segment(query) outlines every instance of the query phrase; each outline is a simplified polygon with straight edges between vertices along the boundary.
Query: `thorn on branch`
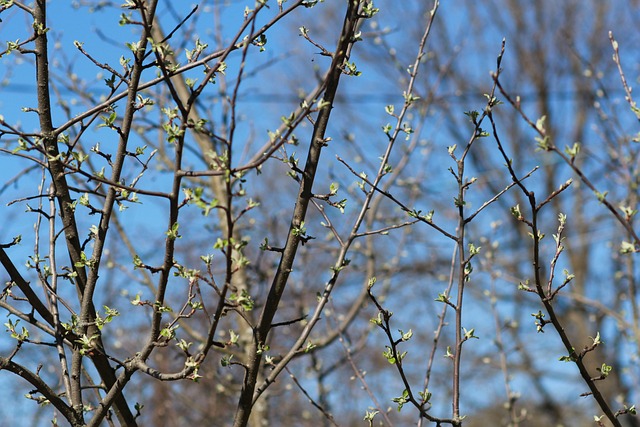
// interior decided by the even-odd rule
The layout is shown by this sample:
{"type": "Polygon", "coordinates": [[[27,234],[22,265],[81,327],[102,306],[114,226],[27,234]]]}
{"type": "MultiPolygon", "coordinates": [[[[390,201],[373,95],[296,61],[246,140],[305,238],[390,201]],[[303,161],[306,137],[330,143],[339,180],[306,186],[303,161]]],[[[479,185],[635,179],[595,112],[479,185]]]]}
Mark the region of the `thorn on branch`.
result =
{"type": "Polygon", "coordinates": [[[306,320],[308,316],[305,315],[298,318],[286,321],[271,324],[271,328],[281,327],[282,326],[286,326],[306,320]]]}

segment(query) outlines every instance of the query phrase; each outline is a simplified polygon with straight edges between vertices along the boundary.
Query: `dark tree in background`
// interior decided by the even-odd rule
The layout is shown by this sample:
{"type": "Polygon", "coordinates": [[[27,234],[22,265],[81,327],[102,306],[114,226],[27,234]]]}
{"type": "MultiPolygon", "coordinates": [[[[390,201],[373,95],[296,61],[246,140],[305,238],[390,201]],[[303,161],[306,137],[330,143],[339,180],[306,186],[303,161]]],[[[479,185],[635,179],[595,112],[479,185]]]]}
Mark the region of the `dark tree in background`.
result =
{"type": "Polygon", "coordinates": [[[1,418],[15,425],[317,426],[377,425],[634,426],[639,374],[640,311],[637,291],[639,239],[636,224],[639,179],[638,124],[640,113],[631,90],[640,74],[637,30],[640,8],[635,0],[438,2],[378,0],[219,0],[190,4],[155,0],[36,2],[0,1],[0,33],[6,47],[0,54],[0,161],[2,165],[0,255],[5,332],[0,342],[1,418]]]}

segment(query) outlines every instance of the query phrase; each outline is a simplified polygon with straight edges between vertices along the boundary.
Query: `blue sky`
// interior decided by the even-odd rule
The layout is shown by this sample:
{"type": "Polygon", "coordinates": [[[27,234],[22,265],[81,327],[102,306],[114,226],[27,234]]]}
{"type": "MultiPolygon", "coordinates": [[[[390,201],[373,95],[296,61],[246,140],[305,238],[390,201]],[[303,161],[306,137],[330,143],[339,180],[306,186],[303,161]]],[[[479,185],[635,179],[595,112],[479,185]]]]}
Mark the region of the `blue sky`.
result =
{"type": "MultiPolygon", "coordinates": [[[[269,42],[265,53],[251,52],[248,71],[257,71],[243,86],[238,100],[240,119],[237,138],[262,144],[268,131],[277,127],[281,116],[286,115],[297,103],[296,95],[299,89],[309,90],[316,68],[324,69],[329,61],[303,42],[296,32],[299,21],[310,28],[312,38],[322,43],[332,43],[332,30],[340,23],[337,18],[328,21],[315,19],[312,10],[302,10],[283,28],[278,27],[267,34],[269,42]]],[[[335,108],[331,132],[336,144],[331,144],[324,155],[330,160],[323,177],[334,175],[348,184],[352,177],[332,159],[336,155],[353,154],[354,145],[350,145],[345,135],[352,130],[365,157],[359,167],[365,168],[368,163],[374,165],[386,141],[380,129],[389,119],[384,110],[385,105],[393,104],[398,108],[403,102],[397,79],[403,74],[386,68],[387,52],[370,44],[367,50],[356,47],[352,59],[362,65],[362,78],[343,78],[344,98],[335,108]],[[376,54],[382,59],[376,65],[376,54]]],[[[115,67],[125,50],[117,47],[138,37],[130,28],[117,26],[120,11],[99,11],[89,14],[87,9],[73,10],[67,2],[51,1],[49,14],[50,40],[52,47],[50,62],[61,79],[82,79],[87,91],[97,98],[106,91],[103,79],[108,78],[72,46],[76,39],[100,62],[108,62],[115,67]],[[66,65],[72,66],[72,72],[65,72],[66,65]]],[[[455,94],[455,82],[445,80],[440,89],[444,101],[462,118],[464,111],[484,108],[483,93],[491,89],[489,71],[495,69],[495,60],[504,34],[491,25],[481,34],[476,22],[466,9],[443,2],[437,21],[461,51],[449,52],[459,66],[467,69],[465,91],[455,94]]],[[[415,200],[415,207],[428,211],[435,202],[445,204],[451,197],[454,184],[446,169],[453,165],[444,148],[454,143],[462,144],[455,131],[468,135],[471,129],[464,128],[463,120],[451,123],[447,114],[436,108],[423,118],[427,124],[423,136],[428,154],[416,159],[417,174],[432,197],[415,200]]],[[[32,64],[15,53],[0,59],[0,113],[8,123],[20,123],[24,130],[37,129],[36,113],[22,113],[21,107],[35,107],[35,90],[32,64]]],[[[36,193],[34,187],[39,180],[39,173],[31,172],[0,193],[1,219],[0,242],[5,243],[18,233],[29,237],[35,217],[24,217],[25,203],[19,203],[7,208],[6,204],[17,197],[36,193]]],[[[403,61],[415,54],[415,42],[406,34],[402,19],[415,13],[417,2],[397,2],[395,13],[380,13],[376,27],[364,26],[363,33],[368,34],[387,28],[391,31],[387,39],[403,61]]],[[[210,41],[213,25],[222,25],[222,37],[230,37],[243,19],[243,9],[252,1],[228,1],[229,7],[217,18],[211,7],[200,7],[195,27],[185,35],[191,42],[197,36],[210,41]]],[[[139,236],[162,235],[165,226],[163,216],[154,214],[164,208],[161,201],[133,207],[126,214],[139,236]]],[[[550,81],[557,96],[551,102],[557,123],[570,115],[579,100],[563,90],[565,83],[559,77],[550,81]]],[[[1,15],[0,36],[10,40],[27,38],[29,23],[19,13],[12,12],[1,15]]],[[[536,111],[535,94],[513,74],[515,58],[508,39],[504,65],[509,82],[523,94],[523,104],[531,113],[536,111]]],[[[0,175],[3,183],[21,173],[26,164],[6,155],[0,155],[0,175]]],[[[411,257],[429,256],[431,250],[443,248],[442,240],[430,234],[430,247],[425,247],[418,239],[411,257]]],[[[83,101],[71,91],[60,89],[60,97],[76,113],[84,109],[83,101]]],[[[536,162],[557,167],[557,160],[532,156],[521,160],[519,172],[526,170],[525,164],[536,162]]],[[[177,20],[163,2],[159,10],[167,32],[177,20]]],[[[107,145],[112,137],[106,129],[95,129],[86,136],[107,145]]],[[[251,180],[247,185],[266,200],[278,197],[251,180]]],[[[283,223],[289,220],[291,201],[285,200],[274,215],[281,215],[283,223]]],[[[432,62],[428,62],[430,72],[425,73],[421,88],[427,87],[437,79],[432,62]]],[[[445,212],[438,212],[436,217],[453,230],[455,219],[445,212]]],[[[629,54],[630,73],[637,72],[637,51],[629,54]]],[[[208,109],[217,115],[220,111],[213,90],[207,99],[213,100],[208,109]]],[[[162,185],[162,175],[154,181],[144,181],[142,186],[162,185]]],[[[158,248],[150,243],[144,250],[150,257],[158,248]]],[[[66,120],[61,110],[55,112],[56,124],[66,120]]],[[[501,184],[509,180],[498,172],[496,182],[501,184]]],[[[32,249],[33,241],[26,241],[23,246],[26,252],[32,249]]],[[[304,162],[304,145],[295,149],[304,162]]],[[[494,173],[471,167],[469,173],[494,173]]],[[[238,60],[231,59],[229,76],[238,60]]],[[[301,136],[310,133],[308,126],[301,129],[301,136]]],[[[434,37],[433,43],[445,43],[443,35],[441,39],[434,37]]],[[[343,2],[326,0],[329,7],[343,2]]],[[[611,93],[619,95],[615,81],[611,93]]],[[[295,184],[287,182],[283,188],[295,188],[295,184]]],[[[595,133],[587,136],[595,141],[599,138],[595,133]]],[[[191,9],[178,10],[181,17],[191,9]]],[[[491,19],[491,12],[487,11],[484,20],[491,19]]],[[[533,184],[537,190],[544,184],[533,184]]],[[[477,207],[481,200],[472,200],[477,207]]],[[[522,145],[534,143],[527,139],[522,145]]],[[[549,348],[541,345],[542,352],[549,348]]],[[[185,36],[179,32],[178,40],[185,36]]]]}

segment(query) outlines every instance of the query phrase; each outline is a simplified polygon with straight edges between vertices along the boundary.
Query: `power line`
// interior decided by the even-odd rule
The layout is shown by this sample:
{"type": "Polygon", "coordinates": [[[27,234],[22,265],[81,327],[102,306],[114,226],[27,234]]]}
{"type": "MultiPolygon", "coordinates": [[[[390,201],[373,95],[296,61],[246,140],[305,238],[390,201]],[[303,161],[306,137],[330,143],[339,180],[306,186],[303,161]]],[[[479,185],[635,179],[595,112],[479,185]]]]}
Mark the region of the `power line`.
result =
{"type": "MultiPolygon", "coordinates": [[[[386,104],[398,101],[402,96],[398,93],[391,92],[383,93],[347,93],[343,92],[336,101],[340,103],[361,104],[386,104]]],[[[259,93],[252,91],[251,93],[239,94],[237,101],[241,103],[276,104],[288,104],[300,102],[300,98],[294,94],[272,93],[259,93]]],[[[576,101],[595,96],[595,91],[581,90],[552,90],[547,92],[554,101],[576,101]]],[[[467,92],[443,94],[436,97],[436,102],[458,103],[469,102],[482,97],[481,91],[465,91],[467,92]]],[[[5,84],[0,87],[0,92],[7,93],[36,95],[36,85],[24,84],[5,84]]],[[[526,92],[519,94],[523,103],[531,102],[541,97],[541,92],[526,92]]],[[[624,96],[623,90],[618,88],[612,89],[604,89],[608,94],[624,96]]],[[[88,93],[98,96],[104,94],[98,89],[86,89],[88,93]]],[[[60,94],[71,95],[77,93],[67,88],[59,90],[60,94]]]]}

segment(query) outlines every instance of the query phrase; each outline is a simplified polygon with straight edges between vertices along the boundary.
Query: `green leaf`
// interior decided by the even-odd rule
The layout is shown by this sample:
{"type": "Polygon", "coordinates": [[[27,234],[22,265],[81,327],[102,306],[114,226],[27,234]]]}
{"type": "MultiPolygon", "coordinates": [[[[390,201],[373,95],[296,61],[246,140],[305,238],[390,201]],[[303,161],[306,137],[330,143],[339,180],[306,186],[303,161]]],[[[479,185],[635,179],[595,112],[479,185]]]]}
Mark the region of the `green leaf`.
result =
{"type": "Polygon", "coordinates": [[[239,335],[232,330],[230,328],[229,333],[230,335],[229,344],[236,345],[239,339],[239,335]]]}
{"type": "Polygon", "coordinates": [[[78,204],[79,204],[86,207],[87,206],[89,206],[89,197],[88,193],[83,193],[78,200],[78,204]]]}
{"type": "Polygon", "coordinates": [[[362,419],[368,422],[370,427],[373,425],[373,421],[375,416],[380,412],[378,411],[368,411],[368,409],[365,413],[365,417],[362,419]]]}
{"type": "Polygon", "coordinates": [[[478,123],[477,122],[477,119],[479,115],[479,112],[474,110],[472,111],[470,111],[464,112],[465,115],[469,117],[471,122],[474,124],[478,123]]]}
{"type": "Polygon", "coordinates": [[[449,346],[447,346],[446,352],[444,356],[446,358],[448,358],[453,359],[454,356],[452,352],[451,351],[451,347],[449,346]]]}
{"type": "Polygon", "coordinates": [[[595,191],[595,193],[597,200],[601,203],[604,201],[608,193],[608,191],[606,191],[602,193],[595,191]]]}
{"type": "Polygon", "coordinates": [[[464,338],[466,340],[473,338],[475,339],[479,339],[479,337],[475,335],[475,329],[473,328],[469,330],[468,330],[465,328],[463,328],[464,338]]]}
{"type": "Polygon", "coordinates": [[[80,260],[80,261],[75,262],[74,265],[77,268],[82,268],[86,266],[91,267],[94,262],[94,261],[87,257],[87,256],[83,250],[80,254],[81,259],[80,260]]]}
{"type": "Polygon", "coordinates": [[[335,195],[337,192],[339,188],[339,186],[337,183],[333,182],[330,185],[330,193],[331,195],[335,195]]]}
{"type": "Polygon", "coordinates": [[[20,151],[24,151],[28,150],[28,148],[27,141],[22,138],[19,138],[18,141],[18,146],[12,150],[12,154],[14,154],[20,151]]]}
{"type": "Polygon", "coordinates": [[[396,363],[396,359],[393,353],[393,351],[390,346],[385,346],[385,351],[383,352],[383,356],[390,364],[394,364],[396,363]]]}
{"type": "Polygon", "coordinates": [[[170,240],[174,240],[182,237],[178,234],[179,225],[178,221],[172,225],[170,229],[165,233],[170,240]]]}
{"type": "Polygon", "coordinates": [[[404,342],[410,340],[413,334],[412,330],[410,329],[409,331],[405,333],[401,330],[399,330],[399,332],[401,335],[401,340],[404,342]]]}
{"type": "Polygon", "coordinates": [[[193,343],[191,342],[187,342],[183,339],[180,339],[176,344],[182,351],[187,352],[189,348],[193,343]]]}
{"type": "Polygon", "coordinates": [[[570,147],[567,145],[564,150],[566,154],[570,156],[571,161],[573,161],[580,151],[580,147],[581,147],[579,142],[576,142],[570,147]]]}
{"type": "Polygon", "coordinates": [[[264,34],[260,34],[257,38],[253,39],[251,43],[255,46],[259,47],[260,49],[259,48],[260,53],[265,51],[265,47],[267,43],[267,38],[265,34],[263,33],[264,34]]]}
{"type": "Polygon", "coordinates": [[[534,138],[537,143],[538,149],[542,151],[551,151],[552,147],[550,143],[550,140],[548,136],[543,136],[545,137],[536,137],[534,138]]]}
{"type": "Polygon", "coordinates": [[[134,269],[141,268],[144,266],[144,265],[140,257],[136,254],[135,256],[134,254],[133,264],[134,262],[134,269]]]}
{"type": "Polygon", "coordinates": [[[115,74],[112,74],[110,78],[106,79],[104,79],[104,81],[107,87],[113,90],[115,89],[115,82],[116,78],[115,74]]]}
{"type": "Polygon", "coordinates": [[[356,65],[355,62],[344,61],[346,62],[343,64],[344,68],[345,74],[352,76],[359,76],[363,73],[358,70],[356,65]]]}
{"type": "Polygon", "coordinates": [[[473,243],[469,243],[468,246],[470,257],[472,257],[480,253],[481,247],[476,247],[473,243]]]}
{"type": "Polygon", "coordinates": [[[420,99],[420,97],[412,94],[413,93],[407,93],[405,90],[403,93],[403,98],[405,99],[405,103],[406,105],[410,105],[415,101],[420,99]]]}
{"type": "Polygon", "coordinates": [[[511,214],[517,219],[521,221],[524,219],[522,213],[521,213],[519,204],[518,204],[513,207],[510,208],[511,214]]]}
{"type": "Polygon", "coordinates": [[[383,316],[381,312],[379,312],[377,316],[378,317],[372,318],[371,317],[370,322],[378,326],[382,327],[383,325],[383,316]]]}
{"type": "Polygon", "coordinates": [[[140,49],[141,45],[141,41],[136,41],[138,42],[126,42],[125,44],[135,55],[140,49]]]}
{"type": "Polygon", "coordinates": [[[308,353],[318,346],[309,341],[305,346],[304,351],[306,353],[308,353]]]}
{"type": "Polygon", "coordinates": [[[393,402],[397,403],[397,409],[399,413],[402,409],[403,405],[407,403],[409,400],[409,392],[405,389],[402,394],[401,396],[392,399],[393,402]]]}
{"type": "Polygon", "coordinates": [[[115,111],[111,111],[113,112],[107,117],[103,116],[100,117],[103,121],[103,123],[97,126],[98,128],[103,127],[113,127],[115,121],[117,117],[117,115],[115,111]]]}
{"type": "Polygon", "coordinates": [[[435,300],[436,302],[440,302],[447,303],[450,301],[445,293],[439,293],[437,298],[435,300]]]}
{"type": "Polygon", "coordinates": [[[613,367],[603,363],[600,368],[597,368],[598,372],[599,370],[603,378],[607,378],[613,369],[613,367]]]}
{"type": "Polygon", "coordinates": [[[164,328],[160,331],[160,336],[161,336],[170,340],[174,338],[175,338],[175,332],[178,327],[178,325],[168,327],[164,328]]]}
{"type": "Polygon", "coordinates": [[[625,219],[628,221],[634,216],[636,215],[638,211],[629,206],[626,206],[621,204],[620,206],[619,204],[619,209],[622,211],[625,216],[625,219]]]}
{"type": "Polygon", "coordinates": [[[222,367],[227,367],[231,365],[231,362],[233,358],[233,354],[230,355],[222,357],[220,361],[222,367]]]}
{"type": "Polygon", "coordinates": [[[423,390],[425,391],[418,392],[418,394],[421,398],[422,400],[422,402],[428,403],[430,400],[432,396],[432,393],[427,389],[423,390]]]}
{"type": "Polygon", "coordinates": [[[304,237],[306,234],[305,222],[303,221],[301,221],[299,226],[294,226],[292,230],[292,234],[297,237],[304,237]]]}
{"type": "Polygon", "coordinates": [[[364,3],[362,8],[361,13],[365,19],[367,19],[371,18],[379,12],[379,8],[374,7],[373,2],[374,1],[364,3]]]}
{"type": "Polygon", "coordinates": [[[232,293],[229,299],[236,302],[241,306],[244,311],[250,311],[254,309],[255,304],[252,298],[249,294],[246,289],[242,289],[240,294],[232,293]]]}
{"type": "Polygon", "coordinates": [[[637,251],[633,242],[622,241],[621,244],[620,249],[620,253],[623,254],[635,253],[637,251]]]}

